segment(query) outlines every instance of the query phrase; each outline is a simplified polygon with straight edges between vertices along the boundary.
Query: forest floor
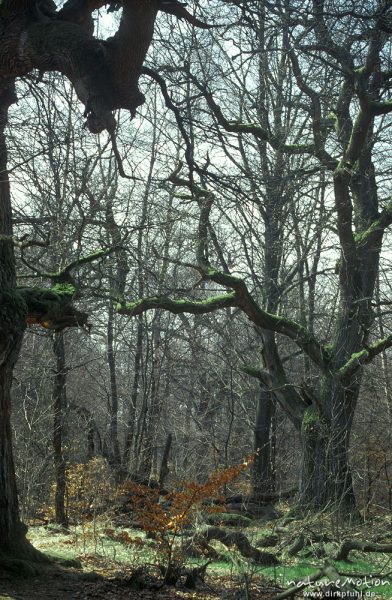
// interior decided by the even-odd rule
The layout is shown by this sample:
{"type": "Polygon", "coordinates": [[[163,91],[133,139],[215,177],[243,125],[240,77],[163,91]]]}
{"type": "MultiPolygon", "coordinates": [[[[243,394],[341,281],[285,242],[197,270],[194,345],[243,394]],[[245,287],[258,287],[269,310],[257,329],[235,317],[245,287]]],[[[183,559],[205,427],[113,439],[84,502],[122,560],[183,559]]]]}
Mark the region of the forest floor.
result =
{"type": "MultiPolygon", "coordinates": [[[[89,600],[105,598],[109,600],[114,599],[151,600],[155,598],[159,600],[204,600],[239,599],[243,597],[241,585],[232,585],[225,579],[220,580],[215,577],[206,577],[206,582],[198,587],[197,591],[193,591],[165,586],[159,589],[152,589],[136,590],[129,586],[127,577],[116,576],[100,578],[94,581],[92,577],[73,569],[56,567],[44,568],[42,576],[25,579],[7,579],[0,575],[0,600],[89,600]]],[[[256,595],[253,597],[272,598],[274,594],[272,589],[268,595],[261,595],[255,584],[251,587],[256,595]]]]}
{"type": "MultiPolygon", "coordinates": [[[[207,576],[204,582],[200,583],[196,590],[188,590],[183,587],[159,586],[138,590],[130,583],[132,576],[112,571],[107,567],[105,576],[100,576],[93,572],[84,572],[80,569],[57,566],[45,566],[38,577],[23,578],[6,576],[0,573],[0,600],[81,600],[106,599],[151,600],[155,598],[159,600],[239,600],[244,598],[244,588],[242,580],[225,575],[221,575],[215,572],[207,576]]],[[[252,599],[261,598],[266,600],[271,599],[280,591],[278,587],[268,585],[262,578],[260,581],[255,580],[250,583],[249,589],[252,599]]]]}
{"type": "MultiPolygon", "coordinates": [[[[143,600],[155,598],[159,600],[271,600],[296,582],[313,575],[328,561],[342,577],[354,579],[358,588],[363,590],[363,597],[375,600],[392,599],[392,553],[350,551],[349,562],[330,559],[345,539],[390,544],[392,536],[392,517],[377,517],[358,526],[337,527],[329,518],[310,517],[304,520],[283,519],[267,522],[256,521],[230,529],[244,531],[253,546],[272,553],[279,559],[279,565],[266,567],[241,556],[234,548],[226,548],[219,542],[212,543],[217,554],[211,561],[204,581],[199,581],[195,590],[185,589],[183,582],[176,587],[162,586],[157,568],[160,558],[152,540],[148,540],[140,530],[109,527],[101,523],[91,523],[83,528],[76,526],[67,534],[51,526],[31,526],[29,532],[30,539],[35,546],[59,562],[41,567],[39,575],[27,578],[0,572],[0,600],[29,600],[126,599],[143,600]],[[306,543],[298,550],[300,539],[305,539],[306,543]],[[135,573],[142,572],[142,578],[135,578],[135,573]]],[[[193,559],[187,563],[187,567],[205,563],[206,559],[193,559]]],[[[317,592],[316,588],[308,587],[307,591],[317,592]]],[[[303,599],[303,591],[294,596],[303,599]]]]}

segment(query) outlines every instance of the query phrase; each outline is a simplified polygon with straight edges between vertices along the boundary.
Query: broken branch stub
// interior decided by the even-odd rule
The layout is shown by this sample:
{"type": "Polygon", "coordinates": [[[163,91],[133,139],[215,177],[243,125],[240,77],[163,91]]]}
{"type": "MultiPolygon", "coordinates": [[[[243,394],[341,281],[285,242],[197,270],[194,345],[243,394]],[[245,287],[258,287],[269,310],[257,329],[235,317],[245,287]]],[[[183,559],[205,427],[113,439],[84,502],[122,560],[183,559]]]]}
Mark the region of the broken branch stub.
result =
{"type": "Polygon", "coordinates": [[[115,3],[102,0],[68,0],[60,11],[55,11],[55,5],[50,1],[39,0],[12,2],[5,0],[0,5],[0,82],[23,76],[35,69],[43,72],[56,71],[64,74],[71,82],[79,99],[85,106],[86,125],[93,134],[104,130],[113,131],[115,126],[113,111],[123,108],[129,111],[133,117],[145,99],[138,86],[142,66],[152,40],[156,16],[159,10],[185,19],[194,26],[208,28],[209,26],[191,15],[180,2],[159,0],[125,0],[115,3]],[[114,35],[104,41],[93,36],[92,12],[106,4],[115,7],[119,4],[123,9],[118,29],[114,35]]]}

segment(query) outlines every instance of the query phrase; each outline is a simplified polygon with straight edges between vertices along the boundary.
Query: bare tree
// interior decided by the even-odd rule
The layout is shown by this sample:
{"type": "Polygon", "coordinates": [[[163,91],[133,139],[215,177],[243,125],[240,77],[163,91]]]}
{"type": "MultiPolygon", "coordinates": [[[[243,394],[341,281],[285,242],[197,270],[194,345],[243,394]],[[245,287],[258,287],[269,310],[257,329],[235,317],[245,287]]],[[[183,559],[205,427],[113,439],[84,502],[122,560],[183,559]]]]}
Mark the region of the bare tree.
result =
{"type": "MultiPolygon", "coordinates": [[[[199,107],[201,95],[213,119],[211,125],[232,153],[233,134],[253,138],[257,144],[265,144],[286,158],[295,155],[308,156],[310,167],[327,178],[333,196],[335,225],[340,249],[338,288],[339,304],[333,328],[327,335],[312,322],[307,324],[293,319],[290,313],[278,314],[261,306],[257,292],[245,278],[226,271],[212,262],[213,237],[209,231],[212,206],[210,193],[204,184],[207,179],[212,187],[217,175],[209,164],[203,169],[188,156],[189,177],[177,177],[177,183],[188,189],[200,212],[194,267],[205,282],[230,290],[212,297],[202,295],[198,298],[154,297],[124,304],[122,313],[134,315],[159,307],[170,311],[202,314],[229,307],[238,307],[264,334],[264,367],[258,372],[263,385],[273,392],[300,435],[303,447],[301,505],[321,508],[336,506],[341,514],[355,514],[355,501],[348,458],[350,434],[365,365],[392,345],[391,335],[378,340],[374,334],[374,315],[371,308],[384,234],[391,221],[390,205],[378,199],[375,150],[378,140],[376,122],[392,111],[389,96],[389,29],[386,25],[391,10],[388,3],[373,4],[370,14],[364,7],[354,14],[338,5],[326,13],[323,2],[315,1],[304,4],[279,4],[268,16],[263,11],[261,2],[239,3],[247,28],[256,13],[271,22],[271,27],[280,27],[277,39],[288,62],[291,83],[296,97],[297,115],[294,127],[283,137],[270,126],[270,112],[266,123],[260,116],[249,122],[241,113],[243,104],[236,111],[222,93],[214,92],[210,70],[201,68],[197,77],[184,66],[178,70],[190,78],[199,107]],[[295,344],[318,375],[303,388],[291,380],[275,338],[283,335],[295,344]],[[337,21],[340,25],[335,35],[331,33],[337,21]]],[[[266,216],[271,216],[276,205],[269,190],[270,206],[266,216]]],[[[184,142],[189,151],[189,133],[185,129],[184,142]]],[[[177,120],[181,122],[181,112],[174,106],[177,120]]],[[[282,108],[287,112],[293,108],[286,102],[282,108]]]]}

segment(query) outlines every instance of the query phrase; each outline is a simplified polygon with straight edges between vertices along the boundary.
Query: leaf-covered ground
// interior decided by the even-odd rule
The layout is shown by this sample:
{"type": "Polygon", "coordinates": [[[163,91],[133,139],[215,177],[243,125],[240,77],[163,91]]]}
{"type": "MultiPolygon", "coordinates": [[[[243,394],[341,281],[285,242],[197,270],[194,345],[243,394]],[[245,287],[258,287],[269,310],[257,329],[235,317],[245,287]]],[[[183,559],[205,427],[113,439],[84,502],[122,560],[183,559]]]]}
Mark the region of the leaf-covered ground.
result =
{"type": "MultiPolygon", "coordinates": [[[[214,574],[207,577],[205,582],[200,584],[195,592],[181,587],[174,588],[167,586],[153,585],[149,588],[139,590],[135,588],[131,581],[131,577],[114,573],[101,578],[96,578],[91,574],[84,573],[77,569],[56,567],[46,567],[42,572],[41,576],[27,579],[11,578],[0,575],[0,600],[38,600],[109,599],[124,599],[145,600],[150,599],[165,600],[215,600],[232,599],[238,600],[243,597],[243,586],[239,579],[236,583],[227,575],[223,576],[214,574]]],[[[271,598],[280,590],[273,586],[269,586],[262,583],[252,582],[250,589],[253,598],[271,598]]]]}

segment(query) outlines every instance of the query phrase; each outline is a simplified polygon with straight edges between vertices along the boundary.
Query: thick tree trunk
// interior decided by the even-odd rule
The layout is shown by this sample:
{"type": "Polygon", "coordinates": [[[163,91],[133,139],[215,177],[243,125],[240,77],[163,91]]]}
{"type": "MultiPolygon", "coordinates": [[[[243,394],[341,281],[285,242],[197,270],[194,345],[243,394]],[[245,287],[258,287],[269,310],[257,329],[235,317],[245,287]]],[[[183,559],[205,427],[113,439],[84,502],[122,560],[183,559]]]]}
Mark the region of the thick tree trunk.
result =
{"type": "Polygon", "coordinates": [[[13,86],[0,89],[0,235],[5,237],[0,239],[0,416],[0,553],[17,551],[25,538],[26,531],[19,519],[19,511],[12,446],[12,439],[10,418],[11,402],[10,394],[13,370],[18,354],[23,333],[23,329],[17,304],[13,300],[12,292],[15,285],[15,263],[13,251],[13,245],[10,239],[12,235],[11,212],[9,183],[7,175],[7,151],[4,131],[6,126],[8,109],[15,99],[13,86]]]}
{"type": "Polygon", "coordinates": [[[96,39],[92,36],[93,22],[90,12],[106,3],[99,1],[91,3],[69,3],[80,5],[81,9],[64,6],[64,10],[41,16],[34,8],[35,2],[0,3],[0,43],[1,47],[0,78],[20,77],[35,69],[43,71],[58,71],[66,75],[73,85],[78,97],[86,106],[87,125],[92,133],[98,133],[105,129],[114,130],[115,122],[112,111],[118,108],[126,108],[133,116],[138,106],[144,102],[144,97],[137,86],[142,65],[152,39],[158,3],[141,0],[125,3],[119,27],[114,36],[105,41],[96,39]]]}
{"type": "Polygon", "coordinates": [[[56,366],[53,391],[53,415],[54,419],[53,430],[53,444],[56,486],[55,497],[55,522],[65,527],[69,526],[65,508],[66,480],[66,463],[64,455],[63,441],[64,435],[64,412],[66,408],[66,377],[65,350],[63,332],[55,333],[53,348],[56,359],[56,366]]]}
{"type": "MultiPolygon", "coordinates": [[[[2,317],[0,331],[0,484],[0,568],[10,568],[19,572],[24,570],[25,564],[19,559],[36,562],[48,562],[47,557],[35,549],[26,539],[27,527],[20,520],[18,498],[12,447],[11,412],[11,388],[14,366],[18,356],[23,334],[23,329],[11,331],[5,331],[4,324],[20,322],[20,314],[17,306],[5,312],[6,307],[0,293],[0,308],[2,317]]],[[[27,572],[32,572],[30,567],[27,572]]]]}
{"type": "Polygon", "coordinates": [[[338,169],[335,173],[335,195],[342,248],[339,274],[340,294],[340,305],[333,345],[335,357],[335,364],[329,375],[325,375],[319,387],[318,400],[305,413],[302,423],[302,441],[304,452],[302,470],[301,504],[318,508],[332,508],[336,510],[338,518],[358,517],[348,453],[352,424],[360,388],[362,370],[360,369],[352,376],[341,378],[339,371],[357,352],[366,346],[374,317],[371,306],[379,265],[379,258],[382,239],[382,230],[376,230],[374,236],[361,246],[356,245],[351,232],[347,231],[347,224],[352,211],[350,193],[355,207],[355,229],[360,232],[366,231],[377,216],[378,199],[371,154],[371,136],[369,132],[369,144],[365,145],[359,158],[356,175],[350,178],[338,169]],[[317,406],[322,407],[321,413],[317,406]]]}
{"type": "Polygon", "coordinates": [[[12,238],[12,218],[9,182],[7,168],[7,152],[5,130],[9,106],[16,100],[13,83],[11,82],[0,87],[0,560],[5,556],[34,559],[42,557],[27,541],[25,535],[28,528],[20,522],[16,481],[12,447],[11,412],[11,387],[14,368],[19,352],[24,330],[27,308],[15,289],[16,281],[14,256],[12,238]]]}
{"type": "MultiPolygon", "coordinates": [[[[3,329],[0,334],[1,339],[0,348],[1,363],[0,368],[0,553],[18,554],[22,549],[27,529],[19,520],[19,511],[12,446],[12,439],[10,419],[10,411],[11,399],[10,394],[13,370],[19,350],[22,335],[16,332],[7,334],[3,329]]],[[[11,321],[15,318],[11,311],[7,315],[11,321]]],[[[1,310],[3,318],[5,308],[2,302],[1,310]]]]}
{"type": "Polygon", "coordinates": [[[321,415],[314,406],[308,408],[305,412],[302,423],[301,438],[303,451],[301,480],[300,501],[301,507],[317,509],[330,509],[335,511],[338,519],[357,518],[358,516],[348,455],[350,436],[356,398],[358,394],[358,387],[352,390],[346,390],[332,378],[323,382],[324,395],[321,399],[322,406],[329,407],[328,414],[321,415]]]}

